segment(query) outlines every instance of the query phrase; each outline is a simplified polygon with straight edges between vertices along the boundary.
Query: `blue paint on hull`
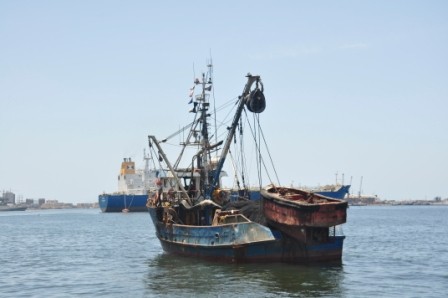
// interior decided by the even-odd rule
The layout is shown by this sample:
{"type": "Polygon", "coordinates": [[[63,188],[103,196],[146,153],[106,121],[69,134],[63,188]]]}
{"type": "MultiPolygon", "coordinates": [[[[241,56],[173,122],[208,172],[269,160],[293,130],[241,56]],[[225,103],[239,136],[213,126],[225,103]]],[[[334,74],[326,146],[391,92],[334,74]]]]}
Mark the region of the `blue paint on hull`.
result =
{"type": "Polygon", "coordinates": [[[332,198],[339,199],[344,199],[347,194],[349,193],[350,185],[343,185],[336,191],[329,191],[315,192],[318,194],[332,198]]]}
{"type": "Polygon", "coordinates": [[[283,241],[279,239],[275,241],[262,243],[249,243],[242,245],[231,245],[218,247],[196,246],[176,243],[159,238],[164,251],[168,253],[189,257],[199,258],[212,261],[225,262],[245,263],[258,262],[283,262],[300,263],[323,262],[340,262],[343,245],[344,236],[336,236],[331,244],[322,244],[318,246],[305,246],[290,240],[283,241]]]}
{"type": "Polygon", "coordinates": [[[225,262],[258,262],[262,261],[277,262],[292,262],[296,263],[330,261],[340,261],[342,256],[344,236],[337,236],[329,237],[327,241],[322,243],[305,243],[290,237],[278,231],[254,222],[236,223],[214,226],[191,226],[176,224],[167,224],[159,220],[157,212],[162,208],[149,207],[149,212],[156,230],[156,234],[164,250],[169,253],[185,256],[225,262]]]}
{"type": "Polygon", "coordinates": [[[98,197],[99,206],[102,212],[122,212],[123,209],[127,208],[131,212],[144,212],[148,210],[146,206],[148,195],[134,195],[112,194],[103,194],[98,197]]]}

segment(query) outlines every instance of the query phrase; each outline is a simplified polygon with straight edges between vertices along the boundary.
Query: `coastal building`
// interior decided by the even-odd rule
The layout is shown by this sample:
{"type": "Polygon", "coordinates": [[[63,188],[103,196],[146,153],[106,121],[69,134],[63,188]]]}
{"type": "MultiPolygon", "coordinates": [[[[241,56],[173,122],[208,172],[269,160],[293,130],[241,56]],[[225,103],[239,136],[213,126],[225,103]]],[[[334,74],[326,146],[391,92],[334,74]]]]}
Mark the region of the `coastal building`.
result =
{"type": "Polygon", "coordinates": [[[60,202],[57,200],[47,200],[44,204],[40,205],[40,208],[43,209],[59,209],[74,208],[74,205],[71,203],[66,203],[60,202]]]}

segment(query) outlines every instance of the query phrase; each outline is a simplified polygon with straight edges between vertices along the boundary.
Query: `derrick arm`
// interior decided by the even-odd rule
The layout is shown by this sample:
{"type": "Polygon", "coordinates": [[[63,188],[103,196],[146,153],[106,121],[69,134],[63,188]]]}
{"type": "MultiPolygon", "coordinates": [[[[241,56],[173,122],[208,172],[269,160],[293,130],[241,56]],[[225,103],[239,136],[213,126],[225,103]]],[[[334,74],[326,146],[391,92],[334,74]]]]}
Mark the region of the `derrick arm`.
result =
{"type": "Polygon", "coordinates": [[[148,136],[148,138],[150,141],[152,140],[156,146],[163,159],[166,163],[170,171],[175,179],[178,186],[181,190],[184,196],[188,201],[190,203],[191,203],[188,194],[183,186],[174,169],[169,161],[166,156],[155,136],[148,136]]]}
{"type": "Polygon", "coordinates": [[[205,196],[206,199],[210,199],[213,192],[216,188],[218,184],[220,175],[227,155],[229,151],[233,138],[245,104],[249,97],[251,88],[253,83],[257,82],[257,85],[260,81],[260,76],[253,76],[249,74],[247,76],[248,80],[245,86],[242,94],[239,99],[238,107],[231,125],[229,133],[226,139],[218,165],[212,178],[212,181],[209,188],[207,190],[205,196]]]}

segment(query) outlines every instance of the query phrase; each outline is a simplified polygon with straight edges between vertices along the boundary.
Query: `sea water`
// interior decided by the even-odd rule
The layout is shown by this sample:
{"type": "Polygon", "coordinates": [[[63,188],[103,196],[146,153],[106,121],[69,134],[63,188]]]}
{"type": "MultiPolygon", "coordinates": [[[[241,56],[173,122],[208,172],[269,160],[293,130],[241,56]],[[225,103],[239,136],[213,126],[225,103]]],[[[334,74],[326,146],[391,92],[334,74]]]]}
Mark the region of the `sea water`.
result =
{"type": "Polygon", "coordinates": [[[214,297],[446,297],[448,293],[448,206],[367,206],[348,208],[348,222],[343,227],[345,238],[342,265],[246,264],[229,264],[215,263],[163,254],[148,213],[101,213],[99,209],[47,210],[33,210],[0,213],[0,297],[214,297]]]}

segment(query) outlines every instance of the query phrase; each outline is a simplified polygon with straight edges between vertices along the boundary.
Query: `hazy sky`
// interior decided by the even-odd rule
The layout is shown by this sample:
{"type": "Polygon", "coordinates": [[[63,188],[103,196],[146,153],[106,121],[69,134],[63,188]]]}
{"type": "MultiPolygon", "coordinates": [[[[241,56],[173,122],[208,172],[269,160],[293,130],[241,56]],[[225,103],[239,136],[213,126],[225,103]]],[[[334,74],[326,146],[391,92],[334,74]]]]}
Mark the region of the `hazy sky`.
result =
{"type": "Polygon", "coordinates": [[[335,173],[344,174],[346,184],[352,182],[352,192],[357,193],[363,176],[363,194],[376,194],[383,199],[432,199],[436,196],[448,197],[448,1],[158,1],[29,1],[1,0],[0,8],[0,190],[10,190],[26,198],[56,199],[65,202],[96,202],[98,194],[117,190],[116,178],[123,157],[132,157],[142,166],[143,149],[147,147],[147,134],[165,137],[191,121],[188,103],[188,90],[211,56],[214,64],[214,93],[217,102],[226,102],[242,93],[248,71],[262,76],[268,105],[261,119],[282,184],[321,185],[335,182],[335,173]]]}

